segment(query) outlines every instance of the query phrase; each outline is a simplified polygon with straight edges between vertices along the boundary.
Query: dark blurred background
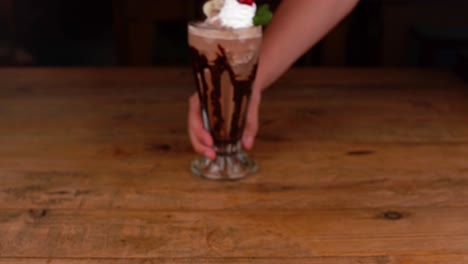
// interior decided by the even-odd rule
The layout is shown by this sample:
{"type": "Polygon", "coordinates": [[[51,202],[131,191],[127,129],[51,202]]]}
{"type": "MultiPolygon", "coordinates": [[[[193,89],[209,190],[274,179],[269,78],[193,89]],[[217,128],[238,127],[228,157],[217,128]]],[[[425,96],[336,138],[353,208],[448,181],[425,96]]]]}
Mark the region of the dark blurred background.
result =
{"type": "MultiPolygon", "coordinates": [[[[0,0],[0,66],[170,66],[189,65],[186,44],[186,21],[193,19],[202,18],[201,9],[203,0],[98,0],[0,0]]],[[[316,66],[357,67],[361,66],[384,67],[427,67],[448,68],[460,71],[466,67],[468,55],[468,0],[361,0],[359,5],[350,16],[337,27],[322,41],[299,60],[295,66],[316,66]]],[[[280,0],[257,0],[259,4],[269,2],[274,9],[280,0]]]]}

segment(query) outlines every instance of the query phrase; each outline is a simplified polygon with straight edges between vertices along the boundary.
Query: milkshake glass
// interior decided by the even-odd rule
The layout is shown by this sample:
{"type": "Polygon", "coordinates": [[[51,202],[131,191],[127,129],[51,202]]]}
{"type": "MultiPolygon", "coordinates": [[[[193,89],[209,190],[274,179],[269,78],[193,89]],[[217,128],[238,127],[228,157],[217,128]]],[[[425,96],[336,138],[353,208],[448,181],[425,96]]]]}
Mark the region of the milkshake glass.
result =
{"type": "Polygon", "coordinates": [[[202,22],[193,22],[188,24],[188,41],[192,55],[193,71],[197,90],[201,105],[201,110],[205,127],[211,134],[214,140],[214,146],[217,156],[216,160],[210,160],[204,157],[197,158],[192,164],[192,170],[196,175],[213,180],[236,180],[244,178],[257,170],[257,164],[245,154],[241,146],[241,141],[244,131],[248,106],[252,91],[252,84],[255,79],[260,47],[262,39],[262,26],[256,26],[238,29],[218,27],[202,22]]]}

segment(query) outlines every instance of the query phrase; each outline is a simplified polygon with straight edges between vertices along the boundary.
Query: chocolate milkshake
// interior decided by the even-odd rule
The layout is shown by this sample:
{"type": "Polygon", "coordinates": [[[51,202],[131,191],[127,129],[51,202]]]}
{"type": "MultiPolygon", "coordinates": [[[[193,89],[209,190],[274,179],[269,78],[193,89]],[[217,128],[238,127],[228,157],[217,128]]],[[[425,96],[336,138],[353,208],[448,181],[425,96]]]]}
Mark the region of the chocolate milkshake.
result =
{"type": "Polygon", "coordinates": [[[235,144],[241,139],[244,128],[246,112],[251,92],[251,87],[256,73],[258,57],[258,52],[261,42],[262,31],[260,27],[255,27],[237,30],[218,29],[202,23],[189,25],[189,43],[192,54],[193,66],[197,89],[203,106],[207,116],[208,127],[215,141],[215,145],[219,147],[230,144],[235,144]]]}
{"type": "Polygon", "coordinates": [[[252,84],[256,75],[259,51],[262,39],[262,27],[248,24],[239,26],[238,23],[245,21],[231,17],[243,13],[250,12],[252,7],[256,7],[254,3],[248,6],[235,0],[214,0],[210,1],[223,9],[219,10],[207,10],[212,15],[205,22],[188,23],[188,41],[192,55],[194,78],[202,107],[202,111],[206,127],[213,137],[217,154],[216,160],[212,161],[203,157],[195,161],[192,165],[192,172],[209,179],[222,180],[233,180],[243,178],[256,170],[256,164],[242,151],[240,142],[243,134],[249,102],[252,91],[252,84]]]}

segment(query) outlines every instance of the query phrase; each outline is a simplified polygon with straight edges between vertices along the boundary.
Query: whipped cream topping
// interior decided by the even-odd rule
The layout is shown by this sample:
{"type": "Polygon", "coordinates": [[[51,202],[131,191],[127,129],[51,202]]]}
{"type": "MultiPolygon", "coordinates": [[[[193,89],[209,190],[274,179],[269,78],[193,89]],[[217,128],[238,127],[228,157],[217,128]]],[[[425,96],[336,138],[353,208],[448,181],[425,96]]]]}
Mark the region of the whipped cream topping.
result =
{"type": "Polygon", "coordinates": [[[251,5],[239,3],[237,0],[224,0],[224,4],[216,18],[220,20],[221,26],[235,29],[251,27],[253,26],[253,19],[256,13],[257,5],[254,3],[251,5]]]}

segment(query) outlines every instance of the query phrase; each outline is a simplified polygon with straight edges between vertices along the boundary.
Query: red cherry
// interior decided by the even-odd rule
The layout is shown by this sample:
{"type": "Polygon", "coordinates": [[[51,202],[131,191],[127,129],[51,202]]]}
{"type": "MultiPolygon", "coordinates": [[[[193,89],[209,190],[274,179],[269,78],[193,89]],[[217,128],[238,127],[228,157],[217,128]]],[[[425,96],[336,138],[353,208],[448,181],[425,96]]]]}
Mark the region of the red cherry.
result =
{"type": "Polygon", "coordinates": [[[254,4],[255,0],[237,0],[238,2],[242,4],[246,4],[252,6],[254,4]]]}

